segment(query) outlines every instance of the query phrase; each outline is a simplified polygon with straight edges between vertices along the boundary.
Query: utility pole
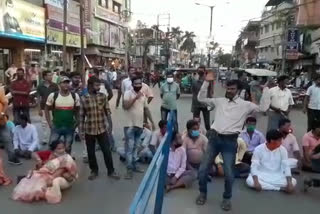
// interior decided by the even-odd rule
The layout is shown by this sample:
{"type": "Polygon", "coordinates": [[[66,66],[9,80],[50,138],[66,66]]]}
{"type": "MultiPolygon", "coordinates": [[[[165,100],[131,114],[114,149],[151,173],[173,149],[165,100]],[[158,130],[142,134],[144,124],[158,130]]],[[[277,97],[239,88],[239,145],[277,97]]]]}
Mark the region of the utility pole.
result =
{"type": "MultiPolygon", "coordinates": [[[[212,33],[212,27],[213,19],[212,21],[213,17],[213,10],[214,6],[210,6],[211,15],[210,20],[210,30],[209,39],[211,39],[212,33]]],[[[208,53],[208,60],[207,67],[209,68],[211,64],[211,51],[209,46],[208,53]]]]}
{"type": "Polygon", "coordinates": [[[82,81],[83,85],[87,85],[85,83],[85,77],[86,73],[84,68],[85,68],[84,64],[85,60],[84,45],[84,34],[85,36],[84,29],[84,0],[80,0],[80,34],[80,51],[81,55],[80,62],[80,66],[79,66],[82,78],[82,81]]]}
{"type": "Polygon", "coordinates": [[[64,0],[63,15],[63,71],[66,71],[67,57],[66,45],[67,29],[67,8],[68,0],[64,0]]]}

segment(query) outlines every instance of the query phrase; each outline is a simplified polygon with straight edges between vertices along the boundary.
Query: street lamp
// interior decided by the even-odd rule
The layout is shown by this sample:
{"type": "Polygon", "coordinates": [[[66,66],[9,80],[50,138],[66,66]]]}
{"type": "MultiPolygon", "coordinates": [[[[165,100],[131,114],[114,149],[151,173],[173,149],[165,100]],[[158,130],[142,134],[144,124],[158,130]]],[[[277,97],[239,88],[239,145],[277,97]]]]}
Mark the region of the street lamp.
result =
{"type": "Polygon", "coordinates": [[[210,35],[209,33],[210,37],[209,35],[210,38],[212,34],[212,25],[213,13],[213,9],[215,6],[214,5],[210,6],[210,5],[203,4],[196,2],[195,4],[199,6],[205,6],[210,8],[211,15],[210,18],[210,35]]]}

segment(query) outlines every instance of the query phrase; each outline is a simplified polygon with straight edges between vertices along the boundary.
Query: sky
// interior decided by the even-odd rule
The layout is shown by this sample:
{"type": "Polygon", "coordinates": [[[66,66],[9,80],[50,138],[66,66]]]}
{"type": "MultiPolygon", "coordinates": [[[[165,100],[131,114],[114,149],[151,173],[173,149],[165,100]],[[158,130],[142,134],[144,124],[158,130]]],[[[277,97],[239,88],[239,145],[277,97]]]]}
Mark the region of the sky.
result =
{"type": "MultiPolygon", "coordinates": [[[[195,3],[205,4],[211,6],[215,6],[213,10],[213,36],[215,41],[218,42],[225,52],[231,52],[233,46],[241,30],[251,18],[257,20],[260,16],[268,0],[132,0],[132,19],[130,26],[134,28],[136,25],[138,19],[150,26],[151,26],[157,23],[157,14],[170,14],[170,26],[175,27],[179,26],[184,31],[192,31],[198,36],[195,40],[197,47],[197,52],[201,52],[201,48],[206,53],[206,45],[209,38],[210,26],[210,7],[197,5],[195,3]]],[[[165,15],[160,15],[160,25],[169,25],[165,15]]],[[[164,26],[163,30],[167,28],[164,26]]]]}

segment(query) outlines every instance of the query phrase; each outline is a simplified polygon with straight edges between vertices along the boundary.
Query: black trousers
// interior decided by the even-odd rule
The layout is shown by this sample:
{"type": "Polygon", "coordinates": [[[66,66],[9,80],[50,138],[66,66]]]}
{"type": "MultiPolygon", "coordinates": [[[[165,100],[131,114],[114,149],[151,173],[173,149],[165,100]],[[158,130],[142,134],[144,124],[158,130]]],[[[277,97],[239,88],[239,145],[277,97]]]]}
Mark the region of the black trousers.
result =
{"type": "Polygon", "coordinates": [[[105,163],[106,166],[108,171],[108,175],[112,174],[114,171],[113,160],[108,137],[107,132],[105,132],[99,135],[90,135],[86,134],[85,137],[87,150],[88,156],[89,166],[92,172],[98,173],[98,171],[99,171],[95,152],[97,151],[95,150],[96,140],[97,140],[103,154],[105,163]]]}
{"type": "Polygon", "coordinates": [[[210,124],[211,126],[210,119],[210,112],[206,107],[202,107],[200,108],[194,108],[193,113],[193,117],[201,118],[200,117],[200,113],[202,112],[203,117],[206,130],[209,131],[210,129],[210,124]]]}
{"type": "Polygon", "coordinates": [[[312,128],[313,123],[316,121],[320,121],[320,110],[316,110],[310,109],[308,108],[307,114],[308,118],[308,129],[306,130],[310,131],[312,128]]]}

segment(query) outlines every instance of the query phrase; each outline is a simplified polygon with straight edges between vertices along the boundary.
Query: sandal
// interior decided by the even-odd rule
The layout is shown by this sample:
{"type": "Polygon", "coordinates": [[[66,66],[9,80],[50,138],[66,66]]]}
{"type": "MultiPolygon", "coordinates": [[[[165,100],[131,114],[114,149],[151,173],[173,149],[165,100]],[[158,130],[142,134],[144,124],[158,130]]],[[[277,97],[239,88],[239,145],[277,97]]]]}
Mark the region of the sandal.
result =
{"type": "Polygon", "coordinates": [[[201,193],[200,194],[197,198],[196,201],[197,206],[198,205],[204,205],[205,204],[207,199],[205,194],[201,193]]]}

